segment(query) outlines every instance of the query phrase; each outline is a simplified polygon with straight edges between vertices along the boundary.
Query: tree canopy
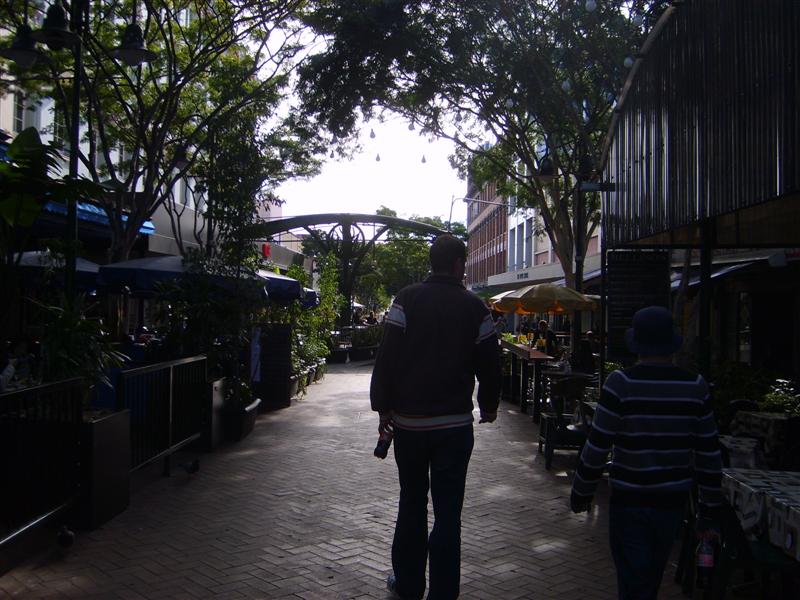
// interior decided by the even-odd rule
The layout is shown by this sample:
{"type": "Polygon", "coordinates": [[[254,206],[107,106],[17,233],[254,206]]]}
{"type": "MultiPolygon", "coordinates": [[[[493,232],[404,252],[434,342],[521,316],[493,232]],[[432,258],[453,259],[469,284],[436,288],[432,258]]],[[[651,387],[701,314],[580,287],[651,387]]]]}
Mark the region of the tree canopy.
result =
{"type": "Polygon", "coordinates": [[[538,208],[542,227],[549,237],[570,283],[576,282],[573,267],[576,239],[582,256],[599,221],[599,199],[576,194],[580,181],[598,180],[602,141],[631,57],[665,4],[665,0],[603,0],[589,10],[584,2],[569,0],[490,0],[425,2],[375,0],[370,2],[317,2],[306,22],[324,37],[327,45],[302,65],[300,88],[307,112],[318,115],[331,131],[343,136],[355,126],[359,112],[368,115],[387,107],[420,124],[424,131],[455,141],[458,150],[452,162],[475,184],[496,183],[501,194],[516,197],[518,205],[538,208]],[[538,177],[545,157],[553,167],[555,176],[548,181],[538,177]]]}
{"type": "MultiPolygon", "coordinates": [[[[156,0],[140,3],[130,0],[87,2],[79,77],[82,84],[81,103],[82,137],[79,158],[84,170],[96,182],[104,182],[109,192],[94,199],[108,212],[112,231],[112,259],[126,259],[141,226],[157,208],[173,199],[181,178],[205,176],[193,167],[210,145],[216,133],[229,126],[231,117],[256,107],[260,118],[258,128],[264,160],[261,167],[270,169],[265,185],[274,185],[294,175],[306,175],[314,171],[313,155],[319,148],[313,141],[320,132],[286,104],[290,90],[290,77],[303,46],[299,39],[303,28],[295,18],[303,3],[296,0],[251,1],[181,0],[156,0]],[[129,66],[112,55],[121,33],[135,11],[148,49],[157,53],[155,60],[140,66],[129,66]]],[[[71,111],[67,110],[72,90],[74,64],[70,51],[47,51],[47,56],[25,72],[12,65],[2,74],[5,88],[21,89],[34,101],[49,97],[55,100],[56,122],[70,127],[71,111]]],[[[19,0],[13,0],[0,7],[0,26],[13,33],[40,9],[38,4],[19,0]]]]}

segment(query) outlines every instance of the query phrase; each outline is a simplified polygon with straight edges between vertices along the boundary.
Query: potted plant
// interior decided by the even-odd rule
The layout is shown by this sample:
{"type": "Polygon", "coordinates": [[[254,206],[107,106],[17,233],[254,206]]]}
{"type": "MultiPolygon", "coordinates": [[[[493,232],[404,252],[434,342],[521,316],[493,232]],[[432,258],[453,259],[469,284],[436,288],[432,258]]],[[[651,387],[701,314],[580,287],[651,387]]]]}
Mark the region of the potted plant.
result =
{"type": "Polygon", "coordinates": [[[350,359],[354,361],[367,360],[372,358],[376,355],[383,333],[383,323],[378,325],[360,326],[353,327],[352,342],[352,347],[350,351],[350,359]]]}
{"type": "Polygon", "coordinates": [[[252,432],[255,424],[261,399],[253,397],[250,385],[243,379],[234,377],[227,383],[225,397],[225,426],[226,438],[231,441],[240,441],[252,432]]]}
{"type": "Polygon", "coordinates": [[[42,312],[42,357],[41,374],[44,381],[57,381],[79,376],[87,383],[83,420],[80,431],[81,441],[81,498],[78,511],[82,527],[94,529],[126,509],[130,498],[129,474],[131,465],[130,418],[128,410],[90,410],[91,392],[98,386],[112,386],[108,375],[111,369],[120,368],[127,357],[118,351],[105,330],[101,319],[89,317],[83,296],[71,300],[65,299],[64,307],[36,304],[42,312]]]}

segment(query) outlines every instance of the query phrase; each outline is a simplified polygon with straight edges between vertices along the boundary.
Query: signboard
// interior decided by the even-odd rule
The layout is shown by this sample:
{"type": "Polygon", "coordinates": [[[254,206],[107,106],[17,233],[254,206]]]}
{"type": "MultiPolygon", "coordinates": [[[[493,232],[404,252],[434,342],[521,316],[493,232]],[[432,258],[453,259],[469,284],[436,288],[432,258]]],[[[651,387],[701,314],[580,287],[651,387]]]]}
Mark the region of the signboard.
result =
{"type": "Polygon", "coordinates": [[[625,332],[630,327],[634,313],[640,309],[652,305],[658,305],[670,308],[670,274],[669,251],[621,250],[607,251],[606,281],[608,332],[607,339],[608,359],[617,362],[628,362],[634,357],[627,349],[624,338],[625,332]]]}

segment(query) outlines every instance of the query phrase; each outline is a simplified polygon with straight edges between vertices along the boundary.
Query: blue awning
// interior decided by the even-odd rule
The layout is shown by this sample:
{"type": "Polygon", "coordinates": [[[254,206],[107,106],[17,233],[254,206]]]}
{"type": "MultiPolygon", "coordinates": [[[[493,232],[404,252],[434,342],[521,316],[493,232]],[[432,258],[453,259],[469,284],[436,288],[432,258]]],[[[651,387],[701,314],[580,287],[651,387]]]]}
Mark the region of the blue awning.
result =
{"type": "MultiPolygon", "coordinates": [[[[99,266],[98,285],[101,289],[118,290],[126,288],[134,295],[148,296],[155,293],[157,284],[182,278],[187,274],[186,267],[181,256],[173,255],[163,255],[130,260],[99,266]]],[[[263,270],[258,272],[258,279],[249,281],[263,287],[271,302],[286,303],[302,298],[302,287],[298,280],[272,272],[263,270]]],[[[228,278],[214,277],[222,287],[230,287],[234,279],[228,278]]]]}
{"type": "Polygon", "coordinates": [[[265,270],[258,270],[257,275],[266,280],[265,287],[268,296],[271,301],[282,303],[288,303],[294,300],[300,300],[303,296],[303,289],[299,281],[284,275],[265,270]]]}
{"type": "MultiPolygon", "coordinates": [[[[109,225],[110,223],[105,211],[101,208],[89,203],[77,202],[77,218],[82,221],[103,225],[109,225]]],[[[44,205],[44,210],[51,213],[66,216],[67,212],[66,205],[50,201],[44,205]]],[[[152,235],[155,231],[155,227],[151,220],[146,220],[139,229],[139,233],[146,235],[152,235]]],[[[123,214],[122,217],[123,222],[127,222],[129,216],[123,214]]]]}
{"type": "Polygon", "coordinates": [[[302,309],[306,310],[316,308],[320,303],[320,299],[318,293],[314,289],[308,288],[303,288],[304,294],[302,299],[301,304],[302,309]]]}

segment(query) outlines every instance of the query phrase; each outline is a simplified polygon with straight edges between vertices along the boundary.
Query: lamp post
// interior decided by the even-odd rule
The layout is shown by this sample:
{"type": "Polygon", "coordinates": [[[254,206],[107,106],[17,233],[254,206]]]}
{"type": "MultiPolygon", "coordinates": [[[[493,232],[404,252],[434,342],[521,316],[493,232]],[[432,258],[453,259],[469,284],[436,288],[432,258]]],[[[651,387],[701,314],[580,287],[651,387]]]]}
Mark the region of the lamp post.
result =
{"type": "Polygon", "coordinates": [[[452,213],[455,201],[460,200],[467,202],[468,201],[481,201],[477,198],[465,197],[456,197],[452,196],[451,199],[450,210],[447,225],[448,232],[452,231],[451,225],[452,221],[452,213]]]}
{"type": "MultiPolygon", "coordinates": [[[[70,111],[69,150],[68,178],[74,182],[79,177],[80,114],[81,80],[83,71],[82,48],[82,38],[89,15],[89,0],[73,0],[69,6],[69,23],[67,19],[67,12],[58,0],[49,6],[41,29],[33,32],[27,24],[27,3],[25,7],[25,24],[19,28],[10,48],[0,50],[0,56],[13,60],[22,68],[30,68],[43,55],[35,48],[36,42],[44,43],[51,50],[71,49],[73,61],[73,82],[70,111]]],[[[72,302],[76,295],[75,275],[78,237],[77,214],[77,198],[71,195],[67,199],[67,210],[65,234],[65,293],[68,302],[72,302]]],[[[111,55],[129,66],[136,66],[155,59],[157,55],[145,48],[141,29],[135,22],[137,8],[134,4],[132,22],[125,28],[121,45],[111,50],[111,55]]]]}
{"type": "MultiPolygon", "coordinates": [[[[82,59],[82,37],[85,11],[88,7],[88,2],[77,1],[70,4],[70,24],[68,28],[65,9],[58,4],[52,4],[48,9],[42,28],[32,34],[34,40],[44,43],[52,50],[59,50],[68,46],[71,47],[73,59],[73,84],[71,102],[71,119],[69,135],[69,166],[68,177],[72,182],[78,178],[78,152],[80,129],[80,106],[82,59]]],[[[77,199],[71,195],[67,200],[66,228],[64,236],[66,244],[65,269],[65,291],[67,302],[72,302],[76,295],[76,258],[78,237],[77,216],[77,199]]]]}

